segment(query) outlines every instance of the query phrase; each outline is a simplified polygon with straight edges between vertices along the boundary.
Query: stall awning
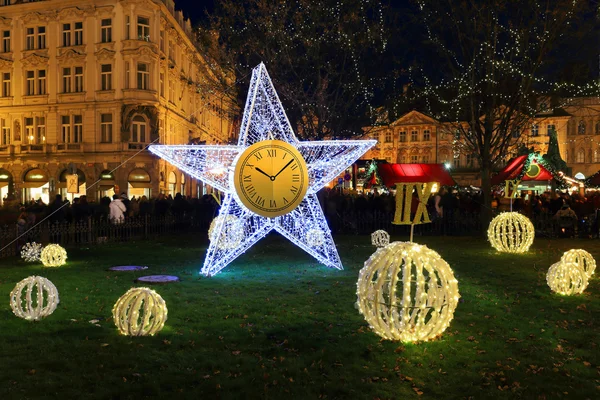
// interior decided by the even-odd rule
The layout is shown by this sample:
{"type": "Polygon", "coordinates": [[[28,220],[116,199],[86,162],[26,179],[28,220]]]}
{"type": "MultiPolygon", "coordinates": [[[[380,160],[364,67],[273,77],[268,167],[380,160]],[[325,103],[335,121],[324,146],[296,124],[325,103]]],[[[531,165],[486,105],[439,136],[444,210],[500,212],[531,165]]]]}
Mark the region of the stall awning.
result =
{"type": "Polygon", "coordinates": [[[390,187],[398,183],[423,182],[437,182],[441,185],[452,186],[456,184],[446,169],[442,164],[386,164],[378,164],[378,172],[385,186],[390,187]]]}
{"type": "MultiPolygon", "coordinates": [[[[527,155],[524,155],[511,159],[505,167],[495,176],[491,180],[492,185],[502,185],[507,180],[513,180],[518,178],[521,174],[526,161],[529,156],[527,155]]],[[[522,181],[549,181],[555,179],[552,173],[540,163],[533,158],[530,163],[528,171],[521,178],[522,181]]]]}

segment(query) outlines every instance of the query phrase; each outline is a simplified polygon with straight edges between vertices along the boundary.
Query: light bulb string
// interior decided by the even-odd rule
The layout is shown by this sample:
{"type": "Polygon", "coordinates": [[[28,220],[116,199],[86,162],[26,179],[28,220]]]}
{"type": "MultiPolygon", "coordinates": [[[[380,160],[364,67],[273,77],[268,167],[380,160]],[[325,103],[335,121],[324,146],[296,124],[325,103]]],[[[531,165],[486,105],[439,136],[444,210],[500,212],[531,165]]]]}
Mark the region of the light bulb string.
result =
{"type": "MultiPolygon", "coordinates": [[[[70,204],[69,202],[64,202],[62,205],[34,225],[18,236],[6,245],[0,249],[0,253],[10,246],[15,242],[45,221],[64,207],[70,204]]],[[[109,172],[111,174],[125,164],[130,160],[135,157],[140,153],[159,140],[159,137],[146,145],[141,149],[135,153],[109,172]]],[[[92,184],[86,189],[86,193],[100,182],[103,180],[99,179],[92,184]]]]}

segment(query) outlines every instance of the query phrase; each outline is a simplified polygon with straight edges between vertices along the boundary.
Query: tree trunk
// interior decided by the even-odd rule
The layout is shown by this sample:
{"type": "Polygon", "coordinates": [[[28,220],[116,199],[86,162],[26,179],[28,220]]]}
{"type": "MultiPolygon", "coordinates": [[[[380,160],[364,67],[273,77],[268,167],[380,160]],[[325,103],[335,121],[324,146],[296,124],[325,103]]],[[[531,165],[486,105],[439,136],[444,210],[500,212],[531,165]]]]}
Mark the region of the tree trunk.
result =
{"type": "Polygon", "coordinates": [[[492,199],[491,186],[491,168],[488,166],[483,166],[481,169],[481,188],[483,196],[482,199],[482,203],[480,207],[481,229],[481,234],[486,235],[489,224],[492,218],[492,212],[491,203],[492,199]]]}

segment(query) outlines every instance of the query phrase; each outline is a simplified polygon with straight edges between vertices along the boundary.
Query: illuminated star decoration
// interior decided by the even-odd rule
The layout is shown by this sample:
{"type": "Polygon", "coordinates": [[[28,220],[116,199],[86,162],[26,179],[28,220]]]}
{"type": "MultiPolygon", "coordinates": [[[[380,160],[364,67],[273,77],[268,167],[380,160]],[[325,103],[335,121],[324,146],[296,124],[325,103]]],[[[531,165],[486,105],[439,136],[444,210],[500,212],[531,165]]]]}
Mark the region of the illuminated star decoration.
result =
{"type": "Polygon", "coordinates": [[[236,247],[226,242],[230,237],[231,226],[225,226],[228,219],[224,218],[217,222],[201,273],[211,277],[219,272],[269,232],[275,230],[303,249],[323,264],[331,268],[343,269],[338,253],[315,192],[334,179],[375,144],[377,140],[353,140],[300,142],[295,135],[264,65],[260,63],[253,71],[237,145],[151,145],[149,150],[191,176],[225,193],[219,216],[233,215],[241,222],[234,227],[243,231],[243,239],[236,247]],[[306,195],[297,208],[287,214],[274,218],[268,218],[255,214],[242,204],[234,187],[233,175],[238,156],[248,147],[263,140],[281,140],[294,145],[302,155],[307,165],[309,177],[309,187],[306,195]],[[312,240],[317,235],[321,240],[312,240]],[[314,233],[318,231],[322,232],[322,236],[314,233]]]}

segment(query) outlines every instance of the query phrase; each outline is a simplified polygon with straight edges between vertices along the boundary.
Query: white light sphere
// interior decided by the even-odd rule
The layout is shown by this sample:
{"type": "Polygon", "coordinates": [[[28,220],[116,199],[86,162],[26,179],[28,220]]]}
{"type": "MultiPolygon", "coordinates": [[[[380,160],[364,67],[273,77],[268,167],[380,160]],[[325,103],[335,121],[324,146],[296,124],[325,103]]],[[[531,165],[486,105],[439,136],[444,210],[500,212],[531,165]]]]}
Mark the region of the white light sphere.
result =
{"type": "Polygon", "coordinates": [[[493,219],[490,224],[487,232],[490,243],[498,252],[519,253],[523,253],[528,251],[535,237],[535,228],[528,218],[516,212],[506,212],[500,214],[493,219]]]}
{"type": "Polygon", "coordinates": [[[214,218],[209,228],[208,234],[210,242],[217,240],[215,231],[218,223],[224,220],[224,223],[218,243],[218,248],[223,249],[234,249],[239,246],[244,238],[244,223],[240,218],[234,215],[229,214],[224,216],[220,215],[214,218]]]}
{"type": "Polygon", "coordinates": [[[40,259],[45,267],[57,267],[66,264],[67,254],[66,250],[57,244],[49,244],[42,250],[40,255],[40,259]]]}
{"type": "Polygon", "coordinates": [[[31,242],[24,245],[21,250],[21,258],[28,262],[32,262],[39,261],[43,245],[35,242],[31,242]]]}
{"type": "Polygon", "coordinates": [[[17,283],[17,284],[10,294],[10,304],[14,314],[19,317],[31,321],[37,321],[48,316],[54,312],[59,302],[59,298],[57,289],[53,283],[44,277],[36,276],[31,276],[17,283]]]}
{"type": "Polygon", "coordinates": [[[546,279],[548,285],[552,291],[565,295],[579,294],[584,291],[588,284],[588,277],[584,270],[576,264],[572,262],[567,262],[559,261],[551,266],[548,271],[546,279]]]}
{"type": "Polygon", "coordinates": [[[589,279],[593,275],[596,268],[596,264],[595,260],[592,255],[588,252],[582,249],[571,249],[563,254],[561,258],[561,262],[572,262],[578,265],[579,268],[583,269],[589,279]]]}
{"type": "Polygon", "coordinates": [[[436,252],[423,245],[410,242],[393,242],[387,246],[379,249],[367,260],[360,272],[357,286],[358,306],[359,310],[376,334],[386,339],[406,342],[425,341],[432,339],[441,334],[450,324],[459,299],[458,283],[448,263],[436,252]]]}
{"type": "Polygon", "coordinates": [[[390,242],[390,235],[384,230],[377,230],[371,234],[371,238],[372,244],[373,245],[377,247],[383,247],[387,246],[390,242]]]}
{"type": "Polygon", "coordinates": [[[309,246],[314,247],[318,247],[322,245],[325,241],[325,237],[324,232],[320,229],[316,228],[312,228],[307,231],[306,236],[306,241],[309,246]]]}
{"type": "Polygon", "coordinates": [[[121,334],[131,336],[140,336],[153,335],[162,329],[167,318],[168,311],[165,302],[161,296],[153,290],[145,287],[137,287],[129,290],[117,300],[112,310],[114,322],[121,334]]]}

